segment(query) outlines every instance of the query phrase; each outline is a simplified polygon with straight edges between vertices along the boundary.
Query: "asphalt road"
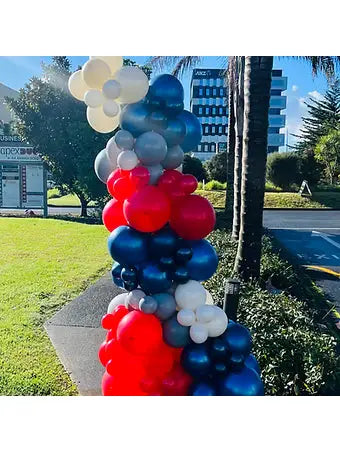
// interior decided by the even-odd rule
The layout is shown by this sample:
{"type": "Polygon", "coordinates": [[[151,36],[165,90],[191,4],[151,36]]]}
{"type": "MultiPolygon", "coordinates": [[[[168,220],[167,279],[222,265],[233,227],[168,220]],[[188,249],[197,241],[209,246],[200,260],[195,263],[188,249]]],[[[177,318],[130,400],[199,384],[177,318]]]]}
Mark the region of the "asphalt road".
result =
{"type": "Polygon", "coordinates": [[[298,261],[309,269],[311,277],[322,287],[329,298],[335,305],[340,314],[340,211],[305,211],[274,210],[272,211],[264,211],[264,224],[274,235],[284,248],[297,257],[298,261]]]}

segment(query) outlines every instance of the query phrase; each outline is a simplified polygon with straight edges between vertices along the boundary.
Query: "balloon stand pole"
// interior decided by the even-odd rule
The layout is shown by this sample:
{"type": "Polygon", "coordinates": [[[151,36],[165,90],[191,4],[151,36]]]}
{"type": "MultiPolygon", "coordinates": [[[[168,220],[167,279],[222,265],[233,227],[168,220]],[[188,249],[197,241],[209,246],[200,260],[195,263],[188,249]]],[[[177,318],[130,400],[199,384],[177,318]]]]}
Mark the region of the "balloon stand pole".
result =
{"type": "Polygon", "coordinates": [[[236,279],[226,279],[224,299],[223,305],[223,309],[226,314],[228,318],[237,323],[237,314],[239,302],[240,292],[240,281],[236,279]]]}

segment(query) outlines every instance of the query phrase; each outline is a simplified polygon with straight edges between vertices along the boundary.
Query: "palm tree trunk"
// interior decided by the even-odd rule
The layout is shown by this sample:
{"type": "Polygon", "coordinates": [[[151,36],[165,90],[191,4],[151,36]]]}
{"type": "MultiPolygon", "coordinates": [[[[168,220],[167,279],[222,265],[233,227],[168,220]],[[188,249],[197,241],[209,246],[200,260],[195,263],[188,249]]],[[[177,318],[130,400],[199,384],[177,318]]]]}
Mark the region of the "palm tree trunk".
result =
{"type": "Polygon", "coordinates": [[[234,208],[233,217],[232,238],[237,241],[239,237],[241,202],[241,189],[242,157],[243,140],[244,110],[244,57],[237,57],[236,90],[234,103],[235,115],[235,136],[236,134],[235,151],[234,176],[234,208]]]}
{"type": "Polygon", "coordinates": [[[231,228],[233,220],[233,211],[234,191],[233,193],[234,185],[234,166],[235,144],[235,126],[234,103],[234,95],[233,78],[231,73],[232,69],[229,65],[228,76],[228,107],[229,117],[228,124],[227,159],[227,184],[226,191],[225,208],[227,228],[231,228]]]}
{"type": "Polygon", "coordinates": [[[244,127],[241,188],[241,221],[238,248],[234,270],[239,276],[245,280],[252,278],[258,278],[260,273],[261,244],[263,225],[263,212],[265,181],[265,173],[267,154],[268,117],[273,60],[273,56],[259,57],[245,57],[245,66],[244,89],[245,96],[244,111],[244,127]]]}

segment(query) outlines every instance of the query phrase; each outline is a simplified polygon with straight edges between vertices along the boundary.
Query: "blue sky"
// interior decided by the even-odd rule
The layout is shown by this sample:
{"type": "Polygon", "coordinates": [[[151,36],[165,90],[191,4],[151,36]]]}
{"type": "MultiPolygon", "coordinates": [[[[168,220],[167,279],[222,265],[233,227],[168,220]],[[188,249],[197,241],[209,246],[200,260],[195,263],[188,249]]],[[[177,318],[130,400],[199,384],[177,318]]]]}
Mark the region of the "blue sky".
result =
{"type": "MultiPolygon", "coordinates": [[[[312,77],[310,66],[306,63],[300,60],[294,58],[282,57],[274,57],[274,68],[283,70],[283,74],[288,77],[288,87],[286,92],[287,98],[287,108],[286,112],[287,118],[286,125],[289,135],[289,144],[293,144],[295,140],[290,134],[298,132],[301,122],[301,116],[306,115],[306,108],[303,101],[310,96],[317,98],[327,89],[327,83],[325,78],[322,74],[316,77],[312,77]]],[[[19,89],[27,82],[32,75],[40,75],[41,71],[40,62],[50,62],[52,57],[44,56],[27,56],[21,57],[17,56],[15,57],[0,57],[0,82],[14,89],[19,89]]],[[[221,57],[208,56],[210,57],[203,57],[199,67],[206,68],[222,68],[225,64],[225,59],[221,57]]],[[[187,109],[189,105],[189,90],[191,73],[189,70],[181,79],[183,85],[185,90],[185,102],[187,109]]],[[[75,56],[70,58],[74,69],[83,64],[89,58],[86,56],[75,56]]],[[[139,64],[145,63],[150,57],[134,56],[128,56],[139,64]]],[[[166,72],[165,68],[162,72],[166,72]]]]}

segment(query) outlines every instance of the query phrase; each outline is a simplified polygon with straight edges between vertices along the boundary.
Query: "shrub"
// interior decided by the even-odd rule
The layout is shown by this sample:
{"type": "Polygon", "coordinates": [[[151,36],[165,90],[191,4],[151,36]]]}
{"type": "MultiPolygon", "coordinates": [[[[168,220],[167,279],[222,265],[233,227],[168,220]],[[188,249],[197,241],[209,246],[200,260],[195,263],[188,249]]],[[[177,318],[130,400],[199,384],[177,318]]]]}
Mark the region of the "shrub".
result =
{"type": "Polygon", "coordinates": [[[267,178],[275,185],[281,188],[286,191],[291,187],[293,183],[301,184],[300,178],[299,167],[299,155],[294,152],[286,152],[282,153],[276,152],[268,155],[267,162],[267,178]]]}
{"type": "Polygon", "coordinates": [[[323,165],[315,159],[313,150],[306,150],[299,154],[299,175],[300,179],[299,184],[304,180],[308,181],[310,187],[312,187],[319,183],[321,176],[323,172],[323,165]]]}
{"type": "Polygon", "coordinates": [[[226,183],[222,183],[218,181],[214,180],[212,180],[205,184],[205,190],[211,191],[212,190],[225,190],[226,188],[226,183]]]}
{"type": "Polygon", "coordinates": [[[209,160],[204,164],[206,169],[209,180],[215,180],[221,183],[225,183],[227,179],[227,152],[221,152],[216,154],[209,160]]]}
{"type": "MultiPolygon", "coordinates": [[[[339,361],[335,351],[335,339],[329,334],[321,333],[315,324],[313,307],[310,306],[311,302],[317,303],[317,297],[323,297],[308,284],[308,277],[298,283],[301,276],[296,274],[294,267],[279,256],[272,248],[271,242],[268,238],[264,238],[261,274],[263,279],[277,275],[276,283],[285,288],[283,293],[275,295],[270,293],[254,283],[247,283],[242,286],[239,310],[239,321],[251,330],[253,341],[253,351],[260,363],[265,389],[267,395],[303,395],[330,394],[339,391],[340,382],[339,377],[339,361]],[[299,299],[293,296],[294,288],[298,291],[299,299]]],[[[237,245],[231,238],[230,234],[222,230],[217,230],[210,234],[209,239],[216,248],[220,258],[218,270],[212,278],[207,281],[205,285],[212,295],[215,301],[221,303],[223,299],[225,278],[232,274],[233,263],[236,252],[237,245]]]]}
{"type": "Polygon", "coordinates": [[[272,183],[269,181],[268,180],[265,184],[265,192],[281,192],[282,190],[281,188],[276,186],[272,183]]]}
{"type": "Polygon", "coordinates": [[[207,179],[207,175],[202,163],[199,158],[193,157],[189,154],[185,154],[183,162],[183,173],[186,174],[190,174],[194,175],[197,179],[198,181],[202,181],[207,179]]]}

